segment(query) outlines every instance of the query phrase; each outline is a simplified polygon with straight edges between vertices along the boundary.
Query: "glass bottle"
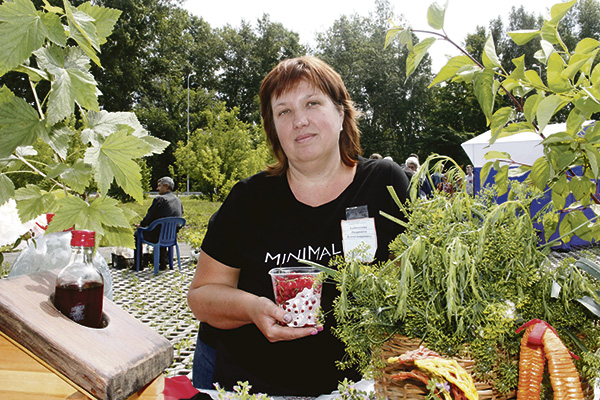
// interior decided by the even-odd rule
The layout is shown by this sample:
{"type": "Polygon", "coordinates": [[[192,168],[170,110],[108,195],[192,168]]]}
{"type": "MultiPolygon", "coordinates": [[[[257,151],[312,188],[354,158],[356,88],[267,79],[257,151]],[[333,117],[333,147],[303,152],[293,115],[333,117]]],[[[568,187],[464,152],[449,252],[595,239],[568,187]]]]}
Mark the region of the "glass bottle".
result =
{"type": "Polygon", "coordinates": [[[93,251],[95,243],[95,231],[72,230],[71,243],[71,258],[68,265],[61,270],[57,277],[54,301],[56,308],[69,318],[82,325],[94,328],[101,328],[102,320],[103,292],[104,282],[101,274],[93,263],[93,251]]]}

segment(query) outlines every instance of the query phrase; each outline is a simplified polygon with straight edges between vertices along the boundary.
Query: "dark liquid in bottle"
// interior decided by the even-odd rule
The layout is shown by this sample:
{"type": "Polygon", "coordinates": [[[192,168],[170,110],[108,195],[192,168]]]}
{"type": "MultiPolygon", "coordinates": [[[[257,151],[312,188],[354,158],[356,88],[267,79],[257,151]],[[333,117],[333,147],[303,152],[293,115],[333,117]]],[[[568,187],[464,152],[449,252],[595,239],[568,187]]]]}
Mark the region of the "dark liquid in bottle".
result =
{"type": "Polygon", "coordinates": [[[81,288],[77,285],[57,286],[55,290],[54,302],[57,309],[66,316],[72,320],[84,326],[95,328],[100,328],[102,319],[103,293],[103,284],[97,283],[90,283],[81,288]]]}

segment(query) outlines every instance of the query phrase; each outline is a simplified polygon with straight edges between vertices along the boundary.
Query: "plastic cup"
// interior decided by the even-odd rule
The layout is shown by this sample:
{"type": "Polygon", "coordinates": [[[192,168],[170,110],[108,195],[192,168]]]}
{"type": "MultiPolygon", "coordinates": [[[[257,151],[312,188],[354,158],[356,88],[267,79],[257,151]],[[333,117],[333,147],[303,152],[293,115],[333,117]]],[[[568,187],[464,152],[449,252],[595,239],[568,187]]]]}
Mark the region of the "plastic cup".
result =
{"type": "Polygon", "coordinates": [[[292,315],[292,321],[286,325],[292,327],[297,327],[314,326],[318,324],[318,319],[320,307],[322,283],[317,277],[321,273],[317,268],[311,267],[281,267],[272,269],[269,272],[272,282],[276,304],[288,312],[292,315]]]}

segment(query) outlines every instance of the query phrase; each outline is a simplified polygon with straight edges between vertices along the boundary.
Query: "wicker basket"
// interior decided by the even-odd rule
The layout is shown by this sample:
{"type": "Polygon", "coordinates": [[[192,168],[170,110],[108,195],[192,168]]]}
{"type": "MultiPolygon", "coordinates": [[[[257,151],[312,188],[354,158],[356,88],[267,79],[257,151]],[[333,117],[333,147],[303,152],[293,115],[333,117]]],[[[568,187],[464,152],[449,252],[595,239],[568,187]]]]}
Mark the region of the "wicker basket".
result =
{"type": "MultiPolygon", "coordinates": [[[[412,380],[398,381],[390,377],[401,370],[397,366],[391,365],[383,368],[381,375],[375,378],[375,390],[378,397],[387,398],[391,400],[410,399],[424,399],[428,391],[424,385],[412,380]]],[[[422,344],[420,339],[416,339],[396,334],[384,343],[381,348],[381,357],[386,361],[389,357],[401,355],[408,351],[417,349],[422,344]]],[[[516,392],[512,392],[506,395],[502,395],[494,389],[492,385],[487,383],[478,381],[473,378],[480,400],[508,400],[516,397],[516,392]]],[[[461,358],[456,360],[468,373],[472,372],[474,363],[472,360],[461,358]]]]}

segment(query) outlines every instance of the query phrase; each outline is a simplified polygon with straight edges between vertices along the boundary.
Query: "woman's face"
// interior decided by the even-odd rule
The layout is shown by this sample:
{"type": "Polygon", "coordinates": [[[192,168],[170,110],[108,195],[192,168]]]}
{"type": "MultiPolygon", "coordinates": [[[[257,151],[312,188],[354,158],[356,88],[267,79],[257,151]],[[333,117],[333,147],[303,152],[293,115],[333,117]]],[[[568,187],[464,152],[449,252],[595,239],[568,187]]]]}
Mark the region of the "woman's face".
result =
{"type": "Polygon", "coordinates": [[[338,142],[343,121],[343,111],[336,106],[327,95],[314,86],[305,81],[300,81],[295,87],[278,97],[273,97],[271,101],[275,126],[278,138],[290,164],[323,160],[332,157],[340,158],[338,142]]]}

